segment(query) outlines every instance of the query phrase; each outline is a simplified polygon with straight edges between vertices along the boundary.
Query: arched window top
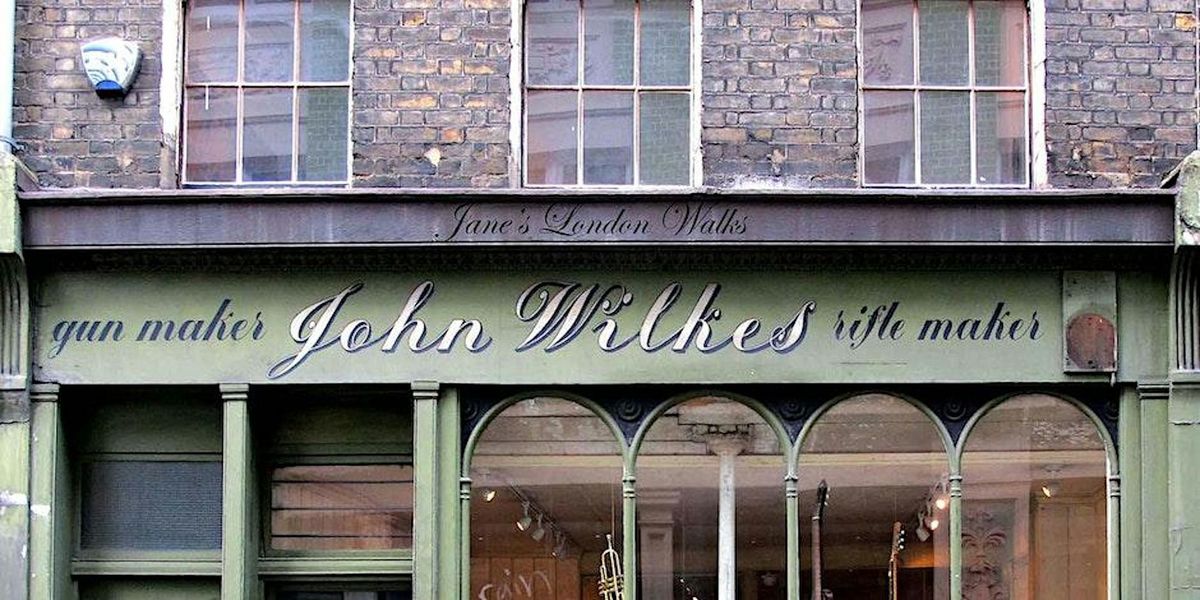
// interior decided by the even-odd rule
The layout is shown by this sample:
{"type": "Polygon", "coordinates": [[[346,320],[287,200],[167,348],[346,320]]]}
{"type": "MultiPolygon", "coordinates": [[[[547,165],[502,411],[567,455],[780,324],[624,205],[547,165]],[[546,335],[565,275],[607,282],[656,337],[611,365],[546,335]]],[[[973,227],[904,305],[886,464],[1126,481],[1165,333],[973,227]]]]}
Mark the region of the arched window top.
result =
{"type": "Polygon", "coordinates": [[[805,436],[801,448],[801,462],[805,453],[872,453],[876,452],[945,453],[946,447],[937,427],[928,415],[908,401],[892,395],[880,393],[871,393],[854,396],[840,401],[819,415],[805,436]]]}
{"type": "Polygon", "coordinates": [[[1088,450],[1105,451],[1106,446],[1104,438],[1094,420],[1079,407],[1061,398],[1044,394],[1025,394],[1004,400],[987,411],[967,433],[965,441],[965,451],[984,451],[993,450],[1016,451],[1088,450]]]}
{"type": "Polygon", "coordinates": [[[590,408],[574,400],[553,396],[537,396],[518,401],[508,406],[484,425],[475,445],[473,455],[478,456],[499,454],[521,456],[546,455],[600,455],[621,454],[621,447],[614,432],[604,420],[590,408]]]}
{"type": "Polygon", "coordinates": [[[742,401],[719,395],[705,395],[692,398],[672,406],[653,419],[648,425],[648,429],[638,448],[638,456],[671,454],[676,455],[684,454],[701,455],[709,453],[704,439],[707,435],[719,433],[742,434],[746,442],[738,454],[745,455],[781,455],[784,447],[778,434],[760,413],[742,401]]]}

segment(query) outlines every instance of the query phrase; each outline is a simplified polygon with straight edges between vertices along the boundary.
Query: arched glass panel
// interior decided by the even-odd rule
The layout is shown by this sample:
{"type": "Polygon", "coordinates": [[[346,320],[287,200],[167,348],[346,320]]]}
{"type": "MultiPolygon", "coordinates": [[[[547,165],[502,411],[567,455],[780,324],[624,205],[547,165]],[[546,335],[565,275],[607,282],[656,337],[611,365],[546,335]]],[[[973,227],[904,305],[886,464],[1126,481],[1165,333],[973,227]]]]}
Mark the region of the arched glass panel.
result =
{"type": "Polygon", "coordinates": [[[802,597],[809,598],[815,581],[834,598],[881,598],[949,600],[949,499],[947,493],[948,461],[944,444],[934,423],[921,411],[904,400],[878,393],[844,400],[820,416],[806,436],[799,456],[798,485],[801,516],[802,597]],[[815,523],[817,490],[821,481],[827,482],[829,499],[819,524],[815,523]],[[814,554],[820,557],[814,569],[814,554]],[[897,543],[902,530],[903,544],[897,543]]]}
{"type": "Polygon", "coordinates": [[[533,398],[516,403],[499,414],[480,436],[472,460],[470,598],[481,600],[532,598],[548,600],[577,600],[595,598],[602,551],[607,548],[607,536],[612,534],[614,547],[620,551],[622,536],[622,451],[611,429],[593,412],[571,401],[549,398],[533,398]]]}
{"type": "Polygon", "coordinates": [[[757,412],[737,402],[719,398],[701,398],[678,405],[658,418],[648,432],[637,459],[637,505],[639,564],[639,597],[649,600],[714,600],[718,594],[718,585],[730,586],[739,600],[783,600],[786,596],[787,527],[784,485],[785,461],[776,433],[757,412]]]}
{"type": "Polygon", "coordinates": [[[1103,438],[1093,422],[1080,409],[1060,399],[1040,394],[1012,398],[989,411],[968,434],[963,457],[963,598],[1027,600],[1047,598],[1106,599],[1106,456],[1103,438]]]}

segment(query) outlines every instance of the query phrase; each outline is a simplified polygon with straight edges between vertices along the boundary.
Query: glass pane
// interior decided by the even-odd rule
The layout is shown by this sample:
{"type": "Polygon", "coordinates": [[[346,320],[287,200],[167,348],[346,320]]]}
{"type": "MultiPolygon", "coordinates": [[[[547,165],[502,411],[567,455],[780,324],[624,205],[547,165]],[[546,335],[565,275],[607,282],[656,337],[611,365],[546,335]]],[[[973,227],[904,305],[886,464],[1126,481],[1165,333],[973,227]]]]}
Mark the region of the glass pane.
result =
{"type": "Polygon", "coordinates": [[[391,591],[348,591],[344,592],[336,591],[280,591],[268,596],[276,600],[411,600],[412,596],[409,592],[391,591]]]}
{"type": "Polygon", "coordinates": [[[980,184],[1025,184],[1028,169],[1026,159],[1025,114],[1025,103],[1024,94],[1019,92],[1007,93],[978,92],[976,98],[977,175],[980,184]]]}
{"type": "Polygon", "coordinates": [[[235,81],[237,77],[238,39],[238,2],[234,0],[192,0],[189,4],[186,36],[187,54],[187,80],[193,82],[235,81]]]}
{"type": "Polygon", "coordinates": [[[573,184],[577,182],[578,109],[577,104],[578,94],[574,92],[552,92],[532,91],[527,94],[527,181],[531,184],[573,184]]]}
{"type": "Polygon", "coordinates": [[[801,577],[804,597],[811,597],[814,552],[820,550],[821,588],[832,592],[832,598],[916,598],[943,600],[950,599],[948,460],[938,429],[923,412],[903,400],[878,393],[843,401],[819,417],[805,439],[799,459],[799,497],[802,514],[800,531],[802,568],[809,572],[801,577]],[[819,483],[826,482],[829,503],[819,504],[819,483]],[[889,583],[894,576],[898,595],[889,595],[889,583]],[[896,543],[898,530],[903,532],[903,548],[896,543]]]}
{"type": "Polygon", "coordinates": [[[975,22],[976,84],[981,85],[1000,85],[1023,86],[1025,81],[1025,47],[1026,43],[1025,22],[1026,8],[1024,2],[1009,0],[977,0],[975,4],[975,22]]]}
{"type": "Polygon", "coordinates": [[[685,93],[641,93],[640,98],[640,121],[639,125],[640,143],[640,176],[642,184],[686,185],[689,181],[690,96],[685,93]]]}
{"type": "Polygon", "coordinates": [[[82,492],[80,544],[84,550],[215,550],[221,547],[222,466],[220,462],[142,461],[99,461],[84,463],[82,470],[82,492]]]}
{"type": "Polygon", "coordinates": [[[587,2],[584,14],[585,66],[585,83],[591,85],[633,84],[634,14],[634,0],[597,0],[587,2]]]}
{"type": "Polygon", "coordinates": [[[1008,598],[1015,600],[1062,598],[1099,600],[1107,597],[1107,536],[1106,455],[1099,430],[1079,409],[1057,398],[1030,394],[1009,400],[987,413],[968,436],[963,457],[963,598],[1008,598]]]}
{"type": "Polygon", "coordinates": [[[274,468],[271,485],[271,548],[284,550],[375,549],[403,549],[412,547],[413,493],[412,467],[403,465],[316,465],[274,468]]]}
{"type": "Polygon", "coordinates": [[[913,8],[911,2],[898,2],[894,0],[863,0],[862,5],[863,28],[862,32],[863,76],[865,84],[888,84],[892,85],[913,84],[913,8]]]}
{"type": "Polygon", "coordinates": [[[586,92],[583,96],[584,100],[583,117],[584,141],[583,184],[633,184],[633,94],[622,92],[586,92]]]}
{"type": "Polygon", "coordinates": [[[265,82],[288,81],[292,79],[294,56],[293,50],[295,5],[293,0],[245,0],[246,25],[244,79],[251,82],[265,82]]]}
{"type": "Polygon", "coordinates": [[[526,20],[527,35],[526,46],[526,60],[527,80],[529,85],[571,85],[577,83],[579,64],[579,0],[538,0],[527,3],[526,20]]]}
{"type": "Polygon", "coordinates": [[[346,179],[348,138],[348,90],[339,88],[299,89],[299,134],[298,179],[305,181],[341,181],[346,179]]]}
{"type": "Polygon", "coordinates": [[[733,517],[737,600],[782,600],[786,597],[787,515],[783,479],[786,470],[781,446],[773,429],[755,412],[742,404],[721,398],[699,398],[670,409],[651,426],[637,460],[637,504],[639,597],[661,599],[717,598],[721,518],[733,517]]]}
{"type": "Polygon", "coordinates": [[[572,402],[554,398],[532,398],[505,409],[483,432],[471,460],[471,513],[470,598],[596,598],[602,553],[607,552],[610,536],[614,551],[623,554],[622,473],[621,449],[612,430],[590,410],[572,402]]]}
{"type": "Polygon", "coordinates": [[[971,142],[969,92],[921,92],[921,183],[970,183],[971,142]]]}
{"type": "Polygon", "coordinates": [[[640,84],[645,85],[688,85],[690,78],[691,13],[689,0],[648,0],[641,3],[641,23],[640,84]]]}
{"type": "Polygon", "coordinates": [[[85,600],[218,600],[221,594],[219,577],[198,577],[174,575],[163,577],[105,575],[94,577],[75,577],[72,581],[78,592],[73,589],[66,597],[74,599],[85,600]]]}
{"type": "Polygon", "coordinates": [[[292,89],[248,89],[244,90],[243,155],[243,180],[248,181],[285,181],[291,179],[292,131],[292,112],[293,106],[292,89]]]}
{"type": "Polygon", "coordinates": [[[186,102],[187,125],[186,130],[186,154],[185,177],[189,182],[233,181],[236,175],[237,111],[237,90],[229,88],[188,88],[186,102]]]}
{"type": "Polygon", "coordinates": [[[867,91],[864,95],[864,177],[866,183],[881,184],[893,184],[914,183],[915,146],[914,127],[914,96],[911,92],[867,91]]]}
{"type": "Polygon", "coordinates": [[[922,0],[918,3],[920,43],[920,81],[925,84],[948,85],[966,85],[968,81],[968,2],[961,0],[922,0]]]}
{"type": "Polygon", "coordinates": [[[343,81],[349,78],[349,28],[350,10],[347,0],[300,0],[300,81],[343,81]]]}

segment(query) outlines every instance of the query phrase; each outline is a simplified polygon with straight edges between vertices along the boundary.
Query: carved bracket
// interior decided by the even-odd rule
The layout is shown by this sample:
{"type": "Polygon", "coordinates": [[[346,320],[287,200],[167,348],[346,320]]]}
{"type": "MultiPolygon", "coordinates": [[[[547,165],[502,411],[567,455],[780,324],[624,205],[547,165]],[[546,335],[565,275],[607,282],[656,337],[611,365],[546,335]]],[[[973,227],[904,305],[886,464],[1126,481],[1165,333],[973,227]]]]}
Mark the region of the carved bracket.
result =
{"type": "Polygon", "coordinates": [[[1200,246],[1200,151],[1194,151],[1181,162],[1164,180],[1164,184],[1178,183],[1176,195],[1176,221],[1175,241],[1176,247],[1189,246],[1200,246]]]}
{"type": "Polygon", "coordinates": [[[17,161],[6,153],[0,152],[0,390],[7,391],[23,390],[27,389],[30,358],[30,326],[28,283],[25,265],[21,253],[21,237],[20,214],[15,185],[17,168],[17,161]]]}

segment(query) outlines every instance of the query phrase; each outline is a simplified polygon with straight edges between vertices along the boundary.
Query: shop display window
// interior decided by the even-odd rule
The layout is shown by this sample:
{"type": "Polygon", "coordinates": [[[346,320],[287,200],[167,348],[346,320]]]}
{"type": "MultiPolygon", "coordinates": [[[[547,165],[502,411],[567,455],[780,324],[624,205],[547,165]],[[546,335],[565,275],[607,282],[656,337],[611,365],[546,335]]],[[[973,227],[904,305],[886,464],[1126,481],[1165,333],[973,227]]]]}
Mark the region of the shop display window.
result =
{"type": "Polygon", "coordinates": [[[700,397],[672,407],[654,420],[639,447],[637,462],[637,504],[639,571],[639,598],[716,598],[722,585],[735,590],[738,600],[782,600],[786,598],[787,517],[784,491],[785,461],[780,436],[756,411],[741,403],[722,398],[700,397]],[[723,523],[733,524],[733,535],[724,548],[721,533],[723,523]],[[721,570],[724,555],[733,554],[731,569],[721,570]]]}
{"type": "Polygon", "coordinates": [[[611,427],[590,409],[565,399],[539,397],[518,401],[497,415],[480,435],[469,467],[473,489],[470,511],[470,598],[496,600],[504,598],[543,598],[549,600],[598,599],[601,564],[610,542],[615,550],[622,549],[622,447],[611,427]]]}
{"type": "Polygon", "coordinates": [[[945,443],[932,419],[908,401],[888,395],[872,394],[842,400],[817,417],[804,439],[798,456],[798,496],[802,517],[799,531],[803,596],[808,598],[815,583],[834,598],[879,598],[949,600],[950,521],[948,480],[950,464],[945,443]],[[827,500],[822,506],[816,505],[820,494],[827,500]]]}
{"type": "Polygon", "coordinates": [[[986,413],[968,435],[963,456],[963,598],[1006,598],[1017,600],[1052,598],[1099,600],[1107,597],[1107,509],[1105,444],[1095,423],[1079,409],[1061,399],[1043,395],[1026,395],[1007,400],[986,413]]]}
{"type": "Polygon", "coordinates": [[[412,404],[376,397],[323,399],[282,397],[265,399],[258,409],[261,420],[264,520],[268,541],[265,553],[410,550],[412,546],[413,518],[412,404]],[[287,410],[276,410],[285,401],[287,410]]]}

